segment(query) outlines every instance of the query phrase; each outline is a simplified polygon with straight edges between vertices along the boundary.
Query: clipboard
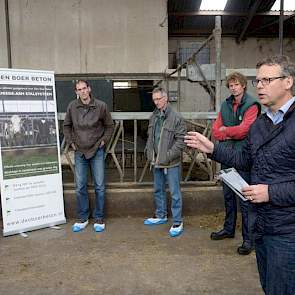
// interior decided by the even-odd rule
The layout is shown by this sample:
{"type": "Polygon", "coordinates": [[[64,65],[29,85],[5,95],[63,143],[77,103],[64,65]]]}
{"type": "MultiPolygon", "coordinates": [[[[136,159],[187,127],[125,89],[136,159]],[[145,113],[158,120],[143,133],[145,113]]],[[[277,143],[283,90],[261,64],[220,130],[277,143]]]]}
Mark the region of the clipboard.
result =
{"type": "Polygon", "coordinates": [[[242,193],[242,188],[249,185],[241,176],[237,171],[235,168],[227,168],[229,169],[224,169],[220,171],[219,176],[222,181],[227,185],[244,201],[248,201],[248,200],[242,193]]]}

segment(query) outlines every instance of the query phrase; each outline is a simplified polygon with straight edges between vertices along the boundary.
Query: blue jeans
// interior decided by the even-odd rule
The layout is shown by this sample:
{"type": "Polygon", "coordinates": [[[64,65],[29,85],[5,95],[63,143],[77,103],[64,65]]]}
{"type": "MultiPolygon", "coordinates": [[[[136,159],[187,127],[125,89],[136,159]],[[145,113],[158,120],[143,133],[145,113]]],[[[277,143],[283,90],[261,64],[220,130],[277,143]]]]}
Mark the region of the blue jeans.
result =
{"type": "Polygon", "coordinates": [[[88,173],[89,167],[90,167],[94,183],[95,195],[95,204],[93,212],[93,218],[95,219],[104,217],[104,204],[105,190],[104,175],[105,169],[104,150],[103,148],[99,148],[94,156],[90,159],[86,159],[82,153],[78,151],[75,152],[75,174],[76,186],[77,208],[77,215],[79,219],[84,220],[89,219],[89,200],[87,188],[88,173]]]}
{"type": "Polygon", "coordinates": [[[262,287],[266,295],[295,295],[295,234],[294,234],[274,235],[265,235],[256,239],[255,242],[257,263],[262,287]]]}
{"type": "Polygon", "coordinates": [[[173,223],[178,224],[182,222],[182,197],[180,187],[180,166],[169,168],[154,168],[154,197],[156,208],[155,215],[159,218],[167,218],[167,208],[166,185],[166,181],[168,184],[171,195],[172,200],[171,203],[171,208],[173,220],[173,223]]]}

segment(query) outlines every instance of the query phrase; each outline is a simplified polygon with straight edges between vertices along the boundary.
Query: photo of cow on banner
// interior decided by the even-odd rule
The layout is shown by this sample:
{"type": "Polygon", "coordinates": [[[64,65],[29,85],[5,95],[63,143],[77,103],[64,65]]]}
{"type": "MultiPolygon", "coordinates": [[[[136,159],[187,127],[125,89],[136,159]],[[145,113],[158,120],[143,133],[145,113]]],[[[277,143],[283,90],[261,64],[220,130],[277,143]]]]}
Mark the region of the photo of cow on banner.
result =
{"type": "Polygon", "coordinates": [[[37,117],[36,114],[23,114],[14,114],[9,118],[1,119],[0,126],[1,134],[0,132],[1,140],[1,144],[2,148],[7,147],[25,147],[37,145],[42,144],[56,144],[56,130],[55,125],[54,116],[50,115],[49,114],[47,118],[43,116],[37,117]]]}

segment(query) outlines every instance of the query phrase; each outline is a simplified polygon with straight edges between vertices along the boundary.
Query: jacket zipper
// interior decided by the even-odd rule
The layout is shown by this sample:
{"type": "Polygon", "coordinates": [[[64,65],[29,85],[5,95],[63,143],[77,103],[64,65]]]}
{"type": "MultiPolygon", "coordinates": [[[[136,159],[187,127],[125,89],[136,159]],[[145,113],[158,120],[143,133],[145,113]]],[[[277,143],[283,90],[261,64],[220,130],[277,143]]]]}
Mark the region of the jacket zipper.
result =
{"type": "Polygon", "coordinates": [[[158,152],[155,164],[158,164],[159,152],[159,148],[161,145],[162,135],[164,127],[164,126],[166,122],[165,123],[166,119],[163,123],[162,128],[160,134],[160,138],[158,148],[158,152]]]}

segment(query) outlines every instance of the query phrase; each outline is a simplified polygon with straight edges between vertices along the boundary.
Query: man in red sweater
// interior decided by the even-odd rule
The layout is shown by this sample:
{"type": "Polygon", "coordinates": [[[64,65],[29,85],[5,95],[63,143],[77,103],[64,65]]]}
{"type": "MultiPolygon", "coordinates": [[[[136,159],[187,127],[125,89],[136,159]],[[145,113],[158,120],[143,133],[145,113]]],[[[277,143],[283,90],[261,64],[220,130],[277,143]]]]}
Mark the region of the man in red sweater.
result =
{"type": "MultiPolygon", "coordinates": [[[[260,113],[261,108],[258,102],[253,99],[246,91],[247,83],[246,77],[240,73],[234,72],[227,77],[226,84],[231,94],[221,105],[221,109],[216,120],[213,124],[212,131],[214,138],[222,144],[232,147],[236,149],[241,149],[245,143],[245,139],[249,130],[251,125],[260,113]]],[[[220,240],[226,238],[234,238],[237,215],[237,197],[233,191],[223,183],[223,187],[225,210],[225,219],[223,229],[217,232],[212,232],[211,237],[212,240],[220,240]]],[[[242,218],[242,229],[243,243],[237,250],[239,254],[244,255],[251,253],[253,246],[251,234],[251,223],[248,217],[249,213],[249,203],[240,199],[240,206],[242,218]]],[[[249,181],[249,174],[240,170],[239,172],[246,181],[249,181]]],[[[229,168],[223,165],[222,164],[222,169],[229,168]]]]}

